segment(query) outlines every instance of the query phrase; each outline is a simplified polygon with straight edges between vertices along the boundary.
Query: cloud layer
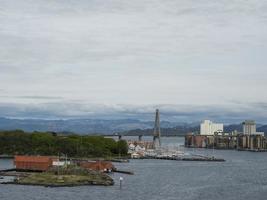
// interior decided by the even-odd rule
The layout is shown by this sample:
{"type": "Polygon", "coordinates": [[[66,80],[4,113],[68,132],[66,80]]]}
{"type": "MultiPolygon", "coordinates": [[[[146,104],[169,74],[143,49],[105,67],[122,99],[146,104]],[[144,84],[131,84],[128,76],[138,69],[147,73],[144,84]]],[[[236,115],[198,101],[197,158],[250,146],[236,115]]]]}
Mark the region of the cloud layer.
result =
{"type": "Polygon", "coordinates": [[[222,122],[227,124],[236,123],[240,123],[247,119],[253,119],[260,123],[266,123],[267,119],[266,113],[267,107],[267,103],[249,104],[234,104],[222,106],[214,105],[204,106],[182,105],[148,105],[138,106],[118,104],[116,105],[92,104],[86,104],[71,102],[64,103],[60,102],[52,102],[54,103],[34,104],[0,104],[0,111],[1,115],[9,118],[48,119],[105,119],[109,120],[126,119],[137,119],[143,121],[154,121],[155,109],[160,109],[161,120],[166,121],[180,123],[187,122],[185,123],[199,122],[205,119],[210,119],[214,121],[222,122]]]}
{"type": "Polygon", "coordinates": [[[88,116],[88,112],[96,116],[102,112],[107,113],[115,107],[120,109],[120,105],[127,105],[126,111],[116,113],[122,114],[137,108],[153,110],[156,105],[171,105],[177,114],[193,116],[219,112],[227,110],[242,118],[243,113],[259,119],[266,114],[266,106],[258,105],[267,101],[266,87],[267,83],[267,2],[260,0],[218,0],[214,1],[204,0],[197,1],[189,0],[164,1],[160,0],[137,0],[133,1],[113,0],[68,0],[23,0],[2,0],[0,8],[0,102],[3,116],[36,116],[88,116]],[[242,112],[236,111],[242,108],[242,112]]]}

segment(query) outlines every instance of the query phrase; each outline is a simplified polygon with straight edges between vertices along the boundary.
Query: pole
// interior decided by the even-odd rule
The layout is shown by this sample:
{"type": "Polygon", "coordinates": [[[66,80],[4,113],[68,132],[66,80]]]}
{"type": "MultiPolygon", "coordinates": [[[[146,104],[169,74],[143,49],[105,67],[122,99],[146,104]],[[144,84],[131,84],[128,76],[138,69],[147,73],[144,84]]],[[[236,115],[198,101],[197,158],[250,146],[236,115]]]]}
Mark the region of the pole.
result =
{"type": "Polygon", "coordinates": [[[121,177],[119,178],[120,184],[120,189],[122,189],[122,185],[123,177],[121,177]]]}
{"type": "Polygon", "coordinates": [[[215,135],[213,135],[213,139],[214,137],[213,142],[213,158],[214,156],[214,152],[215,140],[215,135]]]}

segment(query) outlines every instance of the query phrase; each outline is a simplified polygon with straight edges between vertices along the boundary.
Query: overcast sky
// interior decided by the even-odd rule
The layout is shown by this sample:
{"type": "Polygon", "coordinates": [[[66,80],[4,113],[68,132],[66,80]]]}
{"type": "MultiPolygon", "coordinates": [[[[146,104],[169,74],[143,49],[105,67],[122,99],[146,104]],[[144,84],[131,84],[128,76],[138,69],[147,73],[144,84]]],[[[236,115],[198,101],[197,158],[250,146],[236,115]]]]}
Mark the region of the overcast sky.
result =
{"type": "Polygon", "coordinates": [[[133,0],[129,1],[117,0],[0,0],[0,117],[61,117],[100,116],[104,113],[126,113],[125,118],[134,113],[152,112],[156,107],[162,108],[162,112],[171,113],[176,119],[192,121],[208,117],[217,120],[254,118],[263,122],[267,121],[267,2],[262,0],[133,0]]]}

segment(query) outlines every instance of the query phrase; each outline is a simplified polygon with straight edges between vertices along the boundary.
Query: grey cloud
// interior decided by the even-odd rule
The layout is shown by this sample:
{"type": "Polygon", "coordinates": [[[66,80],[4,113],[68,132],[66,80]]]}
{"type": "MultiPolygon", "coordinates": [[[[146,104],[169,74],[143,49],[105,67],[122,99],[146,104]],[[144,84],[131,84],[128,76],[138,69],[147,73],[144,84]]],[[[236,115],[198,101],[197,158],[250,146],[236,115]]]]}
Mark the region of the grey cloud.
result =
{"type": "Polygon", "coordinates": [[[98,119],[137,119],[145,121],[151,121],[154,117],[155,108],[160,108],[161,120],[175,122],[190,122],[200,121],[204,119],[213,119],[211,120],[227,123],[237,123],[247,119],[254,119],[261,123],[266,123],[267,119],[266,115],[267,109],[266,105],[259,104],[249,105],[247,109],[234,110],[231,106],[227,107],[213,106],[201,106],[179,105],[159,105],[141,106],[119,105],[115,105],[87,104],[87,105],[76,103],[50,103],[29,105],[13,104],[0,104],[0,112],[2,117],[23,118],[34,118],[57,119],[83,118],[98,119]]]}
{"type": "Polygon", "coordinates": [[[62,97],[54,96],[15,96],[15,98],[30,99],[44,99],[53,100],[57,100],[64,99],[62,97]]]}
{"type": "MultiPolygon", "coordinates": [[[[0,95],[0,98],[13,99],[23,99],[28,100],[26,99],[33,100],[55,100],[59,101],[57,100],[61,100],[65,99],[63,97],[55,96],[35,96],[37,95],[33,96],[16,96],[4,95],[0,95]]],[[[1,89],[0,91],[1,93],[1,89]]]]}
{"type": "MultiPolygon", "coordinates": [[[[155,0],[138,0],[134,1],[114,0],[72,0],[68,1],[18,0],[2,0],[0,8],[0,76],[1,88],[7,88],[8,94],[0,97],[1,104],[13,102],[15,106],[7,106],[12,116],[58,117],[102,116],[149,117],[157,106],[172,120],[186,120],[210,117],[224,120],[228,117],[234,120],[248,114],[255,118],[265,118],[266,108],[262,105],[251,105],[252,102],[267,102],[267,93],[261,92],[266,90],[267,81],[266,56],[267,30],[266,26],[267,6],[263,0],[232,1],[226,0],[215,1],[205,0],[200,1],[186,0],[169,1],[155,0]],[[29,105],[36,101],[43,104],[29,105]],[[232,103],[246,100],[245,103],[232,103]],[[233,101],[229,107],[229,98],[233,101]],[[48,104],[52,101],[58,103],[48,104]]],[[[9,112],[4,108],[4,114],[9,112]]]]}

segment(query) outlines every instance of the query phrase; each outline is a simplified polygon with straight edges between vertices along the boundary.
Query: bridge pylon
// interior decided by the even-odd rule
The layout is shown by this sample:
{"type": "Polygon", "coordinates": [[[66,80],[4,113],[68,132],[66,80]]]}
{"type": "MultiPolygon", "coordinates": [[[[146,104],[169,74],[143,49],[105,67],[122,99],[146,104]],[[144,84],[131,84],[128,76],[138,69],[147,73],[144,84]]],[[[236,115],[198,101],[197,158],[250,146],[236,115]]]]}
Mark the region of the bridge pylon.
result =
{"type": "Polygon", "coordinates": [[[154,127],[153,138],[153,148],[155,149],[161,147],[161,138],[160,123],[159,109],[156,109],[155,123],[154,127]]]}

